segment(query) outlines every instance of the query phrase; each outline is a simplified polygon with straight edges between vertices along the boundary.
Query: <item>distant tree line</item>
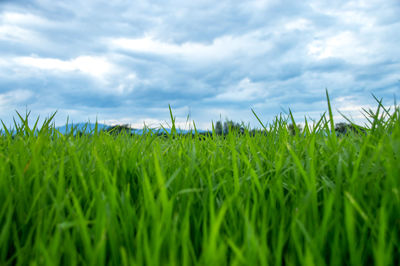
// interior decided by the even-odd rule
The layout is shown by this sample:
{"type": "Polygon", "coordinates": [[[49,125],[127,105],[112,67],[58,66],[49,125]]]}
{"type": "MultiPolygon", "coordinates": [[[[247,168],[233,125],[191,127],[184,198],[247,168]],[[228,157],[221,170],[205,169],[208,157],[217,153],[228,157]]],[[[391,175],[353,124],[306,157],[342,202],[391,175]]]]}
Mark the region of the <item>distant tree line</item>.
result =
{"type": "MultiPolygon", "coordinates": [[[[219,121],[216,122],[214,128],[216,135],[223,136],[229,134],[229,132],[235,132],[240,135],[245,134],[243,133],[248,132],[251,137],[257,134],[267,134],[268,132],[264,130],[256,129],[249,129],[249,127],[245,127],[243,122],[241,123],[235,122],[232,120],[226,120],[225,122],[219,121]]],[[[337,135],[343,135],[347,134],[351,132],[356,133],[362,132],[365,133],[366,129],[362,127],[352,124],[344,123],[342,122],[335,125],[335,131],[337,135]]],[[[127,124],[120,125],[116,125],[108,127],[104,131],[112,135],[118,135],[122,133],[130,135],[136,135],[132,131],[133,129],[127,124]]],[[[294,125],[291,123],[287,125],[287,130],[290,135],[296,135],[296,130],[294,125]]],[[[201,139],[207,136],[212,136],[213,132],[208,131],[198,133],[201,139]]],[[[169,134],[163,131],[154,132],[159,136],[167,137],[169,134]]],[[[79,131],[74,136],[80,136],[89,134],[79,131]]],[[[298,124],[296,126],[299,132],[303,131],[302,125],[298,124]]],[[[189,134],[196,135],[192,132],[190,133],[178,133],[181,135],[185,135],[189,134]]]]}
{"type": "Polygon", "coordinates": [[[215,133],[218,135],[225,135],[232,131],[233,132],[237,132],[241,134],[242,134],[245,132],[245,128],[244,127],[242,122],[242,124],[235,122],[231,120],[228,120],[223,123],[221,121],[217,121],[215,127],[215,133]]]}
{"type": "Polygon", "coordinates": [[[119,134],[123,133],[123,132],[128,134],[132,134],[132,129],[128,124],[125,124],[121,125],[116,125],[108,127],[105,131],[112,134],[119,134]]]}
{"type": "Polygon", "coordinates": [[[366,128],[354,124],[350,124],[341,122],[342,123],[337,123],[335,126],[335,132],[339,135],[344,135],[350,133],[350,132],[357,133],[361,132],[362,133],[366,133],[366,128]]]}
{"type": "MultiPolygon", "coordinates": [[[[346,123],[342,122],[335,124],[335,132],[337,136],[349,134],[350,132],[357,133],[366,133],[366,128],[353,124],[346,123]]],[[[291,122],[287,127],[288,130],[291,135],[295,135],[296,133],[295,127],[294,126],[291,122]]],[[[299,124],[296,125],[299,130],[299,132],[302,132],[303,129],[301,125],[299,124]]]]}

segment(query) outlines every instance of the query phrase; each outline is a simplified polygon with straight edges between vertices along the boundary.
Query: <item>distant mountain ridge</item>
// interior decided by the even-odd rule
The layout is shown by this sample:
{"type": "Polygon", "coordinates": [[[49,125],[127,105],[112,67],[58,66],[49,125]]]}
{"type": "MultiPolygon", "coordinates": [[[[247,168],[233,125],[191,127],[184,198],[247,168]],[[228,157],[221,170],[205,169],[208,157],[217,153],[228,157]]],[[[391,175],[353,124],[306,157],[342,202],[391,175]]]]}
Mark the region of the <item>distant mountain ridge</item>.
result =
{"type": "MultiPolygon", "coordinates": [[[[68,131],[69,133],[72,127],[74,128],[74,132],[80,132],[89,133],[93,131],[94,131],[96,123],[79,123],[75,124],[68,124],[68,131]]],[[[160,133],[166,132],[171,133],[171,129],[169,128],[150,128],[152,131],[160,133]]],[[[99,123],[97,124],[98,130],[106,130],[112,127],[112,126],[104,124],[99,123]]],[[[67,133],[67,125],[57,127],[56,128],[60,133],[65,134],[67,133]]],[[[130,133],[142,135],[144,130],[145,129],[140,129],[132,128],[130,133]]],[[[184,134],[191,132],[191,131],[194,132],[194,130],[190,130],[176,129],[177,133],[184,134]]],[[[198,130],[198,132],[206,132],[206,130],[198,130]]]]}
{"type": "MultiPolygon", "coordinates": [[[[64,134],[68,133],[67,132],[67,128],[69,133],[70,132],[72,127],[73,129],[74,127],[74,132],[80,131],[80,132],[84,131],[85,133],[89,133],[95,129],[95,123],[77,123],[75,124],[68,124],[68,129],[67,126],[67,125],[56,127],[56,128],[60,133],[64,134]]],[[[109,125],[98,123],[97,125],[99,130],[105,130],[110,127],[109,125]]]]}

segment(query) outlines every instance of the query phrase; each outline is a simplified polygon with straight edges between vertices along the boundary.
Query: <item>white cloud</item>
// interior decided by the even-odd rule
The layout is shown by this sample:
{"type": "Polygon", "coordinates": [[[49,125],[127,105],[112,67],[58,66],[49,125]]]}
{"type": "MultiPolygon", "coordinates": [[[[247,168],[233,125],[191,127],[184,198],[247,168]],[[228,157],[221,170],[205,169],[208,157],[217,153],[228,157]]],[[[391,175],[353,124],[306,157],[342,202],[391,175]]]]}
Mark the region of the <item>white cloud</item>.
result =
{"type": "Polygon", "coordinates": [[[310,29],[310,28],[312,25],[311,21],[307,19],[303,18],[301,18],[299,19],[292,20],[290,21],[285,23],[284,26],[285,29],[290,31],[293,30],[305,30],[310,29]]]}
{"type": "Polygon", "coordinates": [[[255,0],[251,1],[245,1],[243,4],[244,8],[248,9],[250,8],[253,10],[262,10],[267,8],[277,3],[279,1],[275,0],[255,0]]]}
{"type": "MultiPolygon", "coordinates": [[[[132,92],[135,86],[140,82],[135,72],[129,69],[125,69],[111,62],[107,57],[89,56],[81,56],[68,60],[64,60],[53,58],[42,58],[34,56],[30,56],[28,57],[17,57],[9,59],[8,62],[4,60],[0,60],[0,67],[5,67],[8,69],[13,69],[16,74],[26,77],[33,77],[37,76],[37,70],[47,72],[53,75],[60,76],[77,73],[89,76],[97,82],[96,88],[85,88],[86,92],[93,90],[100,93],[104,93],[116,95],[123,95],[132,92]],[[28,67],[28,71],[24,69],[28,67]]],[[[46,80],[50,76],[45,74],[46,80]]]]}
{"type": "Polygon", "coordinates": [[[3,24],[20,25],[32,27],[30,26],[39,26],[37,25],[44,26],[48,26],[50,21],[42,17],[37,16],[29,13],[6,12],[5,12],[4,12],[0,18],[3,24]]]}
{"type": "Polygon", "coordinates": [[[358,113],[360,114],[361,110],[362,112],[362,108],[368,109],[373,108],[371,105],[367,104],[363,104],[358,101],[355,96],[341,96],[343,97],[338,97],[334,100],[333,104],[335,108],[336,109],[342,112],[350,112],[351,114],[358,113]]]}
{"type": "Polygon", "coordinates": [[[24,44],[32,42],[38,42],[42,39],[41,38],[38,34],[33,31],[30,30],[19,26],[11,25],[0,25],[0,40],[14,42],[24,43],[24,44]]]}
{"type": "Polygon", "coordinates": [[[268,93],[266,89],[265,84],[252,82],[249,78],[244,78],[235,86],[227,89],[222,93],[215,96],[215,99],[225,101],[241,102],[244,101],[252,101],[262,99],[266,97],[268,93]]]}
{"type": "Polygon", "coordinates": [[[43,70],[56,71],[66,72],[77,71],[84,73],[99,79],[102,79],[113,70],[113,65],[106,59],[102,57],[86,56],[80,56],[70,60],[64,60],[53,58],[26,57],[18,57],[13,60],[19,65],[43,70]]]}
{"type": "Polygon", "coordinates": [[[178,44],[163,42],[152,37],[148,36],[137,39],[123,38],[111,39],[111,46],[115,48],[121,48],[127,50],[138,52],[154,54],[166,56],[176,57],[176,59],[180,59],[202,61],[219,60],[231,57],[243,56],[250,57],[262,54],[271,49],[272,47],[271,43],[264,40],[259,40],[262,34],[257,31],[241,36],[222,36],[213,40],[210,44],[191,42],[186,42],[182,44],[178,44]]]}
{"type": "Polygon", "coordinates": [[[368,46],[368,44],[362,43],[360,41],[355,34],[349,31],[345,31],[336,35],[321,39],[315,40],[309,44],[308,49],[308,54],[318,59],[324,59],[333,57],[355,62],[360,63],[368,61],[373,60],[370,56],[372,52],[368,46]]]}
{"type": "Polygon", "coordinates": [[[117,81],[118,84],[114,89],[115,92],[120,95],[132,92],[134,90],[134,86],[137,84],[138,80],[138,79],[135,73],[130,73],[125,76],[120,78],[122,79],[117,81]]]}
{"type": "Polygon", "coordinates": [[[0,95],[0,106],[4,107],[7,106],[15,104],[23,103],[30,99],[33,95],[33,92],[28,90],[18,89],[11,91],[1,94],[0,95]]]}
{"type": "Polygon", "coordinates": [[[362,28],[374,27],[375,23],[378,16],[371,15],[371,11],[381,11],[378,9],[384,5],[381,1],[369,0],[365,1],[354,0],[350,1],[344,1],[344,3],[336,5],[327,4],[328,2],[319,1],[315,1],[309,5],[320,14],[324,14],[338,19],[342,23],[346,24],[350,27],[359,26],[362,28]]]}
{"type": "Polygon", "coordinates": [[[0,67],[3,67],[8,66],[8,62],[4,59],[0,58],[0,67]]]}
{"type": "Polygon", "coordinates": [[[0,13],[0,40],[26,45],[40,47],[45,47],[49,46],[48,38],[41,33],[40,29],[54,28],[57,26],[55,22],[46,19],[29,13],[7,12],[0,13]]]}

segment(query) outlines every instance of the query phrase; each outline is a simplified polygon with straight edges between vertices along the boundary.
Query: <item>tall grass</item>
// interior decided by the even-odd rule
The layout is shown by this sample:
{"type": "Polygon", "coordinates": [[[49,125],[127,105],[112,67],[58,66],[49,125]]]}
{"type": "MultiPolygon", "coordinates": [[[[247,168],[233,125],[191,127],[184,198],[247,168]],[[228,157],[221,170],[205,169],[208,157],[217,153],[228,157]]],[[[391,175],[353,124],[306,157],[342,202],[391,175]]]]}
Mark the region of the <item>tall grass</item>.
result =
{"type": "Polygon", "coordinates": [[[315,265],[398,265],[400,260],[400,140],[399,107],[388,111],[379,100],[377,110],[364,110],[370,124],[365,130],[340,136],[335,135],[331,109],[311,126],[308,121],[300,134],[291,134],[287,129],[287,119],[278,116],[268,127],[268,133],[244,134],[232,131],[225,136],[212,135],[201,140],[188,135],[180,136],[173,129],[168,138],[160,138],[150,132],[142,136],[118,135],[95,131],[90,135],[59,134],[48,119],[39,131],[29,128],[28,117],[19,116],[20,122],[13,132],[3,127],[4,134],[0,140],[0,265],[104,265],[315,265]]]}

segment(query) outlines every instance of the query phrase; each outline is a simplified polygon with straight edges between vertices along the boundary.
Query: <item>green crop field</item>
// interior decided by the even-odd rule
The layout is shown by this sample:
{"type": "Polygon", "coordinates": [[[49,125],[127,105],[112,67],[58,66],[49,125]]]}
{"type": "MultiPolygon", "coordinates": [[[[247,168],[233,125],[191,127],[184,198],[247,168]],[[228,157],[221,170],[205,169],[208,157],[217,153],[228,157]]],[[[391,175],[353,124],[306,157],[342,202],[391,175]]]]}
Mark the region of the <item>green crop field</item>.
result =
{"type": "Polygon", "coordinates": [[[296,124],[290,115],[288,119],[278,117],[253,135],[247,130],[242,133],[232,130],[225,136],[214,134],[201,138],[196,134],[177,135],[173,128],[166,138],[149,133],[142,135],[114,134],[102,131],[74,136],[74,132],[62,135],[53,126],[50,117],[39,130],[28,126],[28,117],[20,117],[13,132],[3,126],[0,144],[0,265],[400,265],[400,136],[399,107],[389,110],[379,101],[375,110],[363,110],[369,124],[364,128],[356,127],[344,135],[336,134],[328,97],[327,114],[315,121],[308,121],[302,130],[294,126],[294,134],[288,130],[288,123],[296,124]]]}

